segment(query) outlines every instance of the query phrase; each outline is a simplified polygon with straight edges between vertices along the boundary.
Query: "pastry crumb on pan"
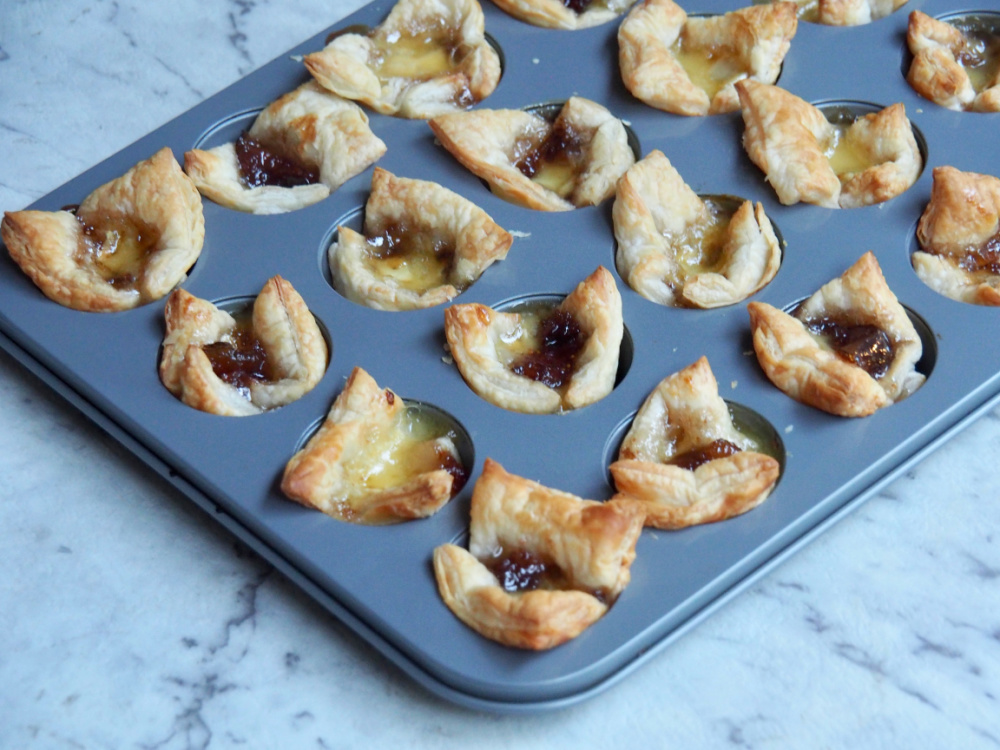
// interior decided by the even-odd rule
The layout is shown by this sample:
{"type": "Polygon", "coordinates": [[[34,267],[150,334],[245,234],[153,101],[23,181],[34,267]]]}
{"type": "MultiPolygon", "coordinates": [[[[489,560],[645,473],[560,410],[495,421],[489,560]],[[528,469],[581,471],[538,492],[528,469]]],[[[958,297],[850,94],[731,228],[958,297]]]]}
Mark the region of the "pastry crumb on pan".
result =
{"type": "Polygon", "coordinates": [[[182,171],[169,148],[162,148],[149,158],[135,165],[121,176],[95,189],[74,210],[48,211],[28,210],[4,213],[0,233],[11,257],[47,297],[66,307],[84,311],[109,312],[130,309],[160,299],[183,280],[200,255],[204,239],[204,219],[201,198],[190,179],[182,171]]]}
{"type": "Polygon", "coordinates": [[[468,550],[453,544],[442,544],[433,551],[433,564],[439,592],[445,604],[461,621],[485,637],[508,646],[533,650],[550,649],[574,638],[603,617],[629,583],[636,545],[643,526],[643,506],[630,500],[589,501],[507,472],[497,461],[487,458],[474,488],[471,503],[468,550]]]}

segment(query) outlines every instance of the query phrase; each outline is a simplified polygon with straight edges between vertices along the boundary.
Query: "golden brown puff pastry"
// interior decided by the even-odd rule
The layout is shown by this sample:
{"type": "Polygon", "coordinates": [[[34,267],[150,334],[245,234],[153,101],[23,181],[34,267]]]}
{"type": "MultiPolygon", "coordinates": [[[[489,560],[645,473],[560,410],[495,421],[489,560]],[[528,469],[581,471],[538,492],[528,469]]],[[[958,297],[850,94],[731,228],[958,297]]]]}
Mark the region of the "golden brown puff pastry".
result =
{"type": "Polygon", "coordinates": [[[527,23],[540,27],[567,30],[578,30],[592,27],[610,22],[624,13],[635,0],[493,0],[494,4],[510,15],[527,23]]]}
{"type": "Polygon", "coordinates": [[[613,211],[614,230],[617,243],[616,262],[619,273],[633,289],[646,298],[663,305],[713,308],[741,301],[766,285],[775,275],[780,265],[781,252],[777,238],[761,204],[748,201],[739,202],[734,213],[726,213],[729,207],[718,201],[703,201],[686,183],[662,152],[654,150],[628,170],[618,183],[613,211]]]}
{"type": "Polygon", "coordinates": [[[755,352],[762,369],[774,385],[796,400],[838,416],[866,416],[909,395],[922,385],[925,377],[914,369],[922,354],[922,342],[906,312],[887,285],[874,255],[868,251],[840,277],[829,282],[805,301],[790,315],[765,303],[753,302],[748,304],[755,352]]]}
{"type": "Polygon", "coordinates": [[[355,366],[319,429],[287,463],[281,485],[283,493],[291,499],[341,520],[363,524],[388,524],[430,516],[450,500],[463,486],[467,476],[452,435],[444,427],[412,417],[403,399],[387,388],[383,390],[365,370],[355,366]]]}
{"type": "Polygon", "coordinates": [[[852,26],[863,25],[887,16],[904,4],[907,0],[795,0],[799,7],[799,16],[804,20],[834,26],[852,26]]]}
{"type": "Polygon", "coordinates": [[[259,179],[250,182],[242,172],[235,143],[230,142],[208,150],[193,149],[185,154],[185,170],[205,196],[226,207],[255,214],[273,214],[296,210],[322,200],[348,180],[379,159],[386,152],[386,145],[370,129],[367,116],[357,105],[322,89],[316,82],[310,81],[276,100],[260,113],[247,133],[270,152],[306,170],[313,170],[317,181],[286,186],[259,179]]]}
{"type": "Polygon", "coordinates": [[[47,297],[64,306],[78,310],[104,312],[130,309],[163,297],[182,280],[200,255],[204,238],[204,219],[200,194],[180,168],[169,148],[165,148],[89,194],[75,211],[50,212],[31,210],[4,213],[0,234],[12,258],[47,297]]]}
{"type": "Polygon", "coordinates": [[[162,383],[186,404],[202,411],[225,416],[243,416],[257,414],[295,401],[313,388],[324,375],[328,359],[327,345],[318,325],[302,299],[289,282],[278,276],[268,280],[254,302],[249,320],[239,320],[211,303],[178,288],[169,296],[165,308],[166,330],[159,369],[162,383]]]}
{"type": "Polygon", "coordinates": [[[618,35],[620,72],[626,86],[632,94],[649,105],[675,114],[699,116],[736,111],[740,105],[733,83],[746,77],[772,84],[778,79],[782,62],[797,28],[796,5],[790,1],[756,5],[719,15],[690,17],[672,0],[645,0],[633,7],[619,28],[618,35]]]}
{"type": "Polygon", "coordinates": [[[376,166],[373,174],[371,191],[365,210],[364,235],[344,226],[338,227],[338,240],[329,249],[329,263],[335,288],[353,301],[376,309],[403,310],[431,307],[451,300],[477,279],[490,264],[505,257],[513,238],[475,204],[436,183],[398,177],[376,166]]]}
{"type": "Polygon", "coordinates": [[[931,197],[921,216],[917,229],[917,239],[921,249],[913,253],[912,262],[917,275],[931,288],[948,297],[968,303],[993,306],[1000,305],[1000,179],[993,176],[961,171],[949,166],[934,168],[931,197]]]}
{"type": "Polygon", "coordinates": [[[540,115],[521,110],[479,110],[441,115],[431,119],[429,125],[443,146],[465,167],[488,183],[496,194],[515,204],[538,210],[556,211],[597,204],[610,197],[619,178],[635,160],[624,124],[601,105],[580,97],[570,97],[552,123],[540,115]]]}
{"type": "Polygon", "coordinates": [[[451,355],[466,382],[480,396],[494,405],[513,411],[528,413],[552,413],[579,408],[603,399],[614,387],[624,329],[621,298],[612,275],[607,269],[600,267],[579,285],[550,313],[499,312],[478,303],[453,305],[445,310],[445,332],[451,355]]]}
{"type": "Polygon", "coordinates": [[[724,520],[751,510],[767,498],[779,478],[780,466],[777,460],[756,450],[758,443],[735,428],[727,405],[718,393],[717,382],[706,358],[702,356],[698,361],[661,381],[649,395],[638,412],[610,468],[618,493],[615,497],[626,497],[642,502],[646,510],[645,525],[663,529],[672,529],[724,520]]]}
{"type": "Polygon", "coordinates": [[[628,500],[614,500],[603,503],[583,499],[506,472],[501,465],[487,457],[472,494],[469,550],[447,543],[434,549],[433,562],[440,595],[451,611],[466,624],[487,638],[512,647],[539,650],[552,648],[580,634],[603,615],[629,583],[636,544],[644,523],[642,505],[628,500]]]}
{"type": "Polygon", "coordinates": [[[477,0],[400,0],[381,24],[367,34],[343,33],[332,39],[322,50],[304,56],[305,67],[323,87],[347,99],[358,101],[383,114],[412,118],[425,118],[449,111],[465,109],[490,96],[499,81],[501,73],[500,57],[485,37],[483,12],[477,0]]]}
{"type": "Polygon", "coordinates": [[[995,40],[991,51],[988,45],[947,22],[940,21],[916,10],[910,13],[907,31],[907,45],[914,56],[906,78],[917,93],[943,107],[959,111],[966,110],[984,112],[1000,111],[1000,68],[994,66],[993,72],[987,72],[989,54],[1000,54],[995,40]]]}
{"type": "Polygon", "coordinates": [[[857,117],[850,125],[836,125],[828,121],[821,110],[779,87],[744,79],[734,84],[740,97],[745,126],[743,144],[748,156],[765,174],[781,202],[786,205],[803,202],[834,208],[851,208],[883,202],[900,194],[912,185],[920,174],[922,158],[903,104],[897,103],[877,112],[857,117]]]}

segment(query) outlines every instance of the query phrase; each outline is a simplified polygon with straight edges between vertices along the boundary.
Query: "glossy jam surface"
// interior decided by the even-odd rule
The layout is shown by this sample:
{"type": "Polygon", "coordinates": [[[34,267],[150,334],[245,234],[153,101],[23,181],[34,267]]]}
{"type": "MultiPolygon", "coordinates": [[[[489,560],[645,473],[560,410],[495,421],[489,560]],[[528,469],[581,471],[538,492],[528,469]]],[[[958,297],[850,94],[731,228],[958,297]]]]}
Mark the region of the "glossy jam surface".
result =
{"type": "Polygon", "coordinates": [[[742,450],[739,446],[729,441],[722,439],[717,439],[707,445],[686,452],[673,457],[666,463],[693,471],[700,466],[713,460],[734,455],[742,450]]]}
{"type": "Polygon", "coordinates": [[[888,370],[894,355],[894,349],[892,341],[884,331],[873,325],[851,325],[829,318],[822,318],[805,322],[809,331],[823,338],[841,358],[860,367],[875,379],[881,378],[888,370]]]}
{"type": "Polygon", "coordinates": [[[843,182],[858,173],[876,164],[861,145],[852,142],[846,135],[851,123],[842,123],[834,122],[834,134],[824,151],[832,169],[843,182]]]}
{"type": "Polygon", "coordinates": [[[1000,232],[991,238],[982,247],[969,249],[959,262],[959,266],[964,270],[971,273],[980,273],[991,276],[1000,275],[1000,232]]]}
{"type": "Polygon", "coordinates": [[[963,19],[952,24],[962,32],[966,40],[966,44],[956,58],[969,76],[973,89],[978,93],[996,84],[1000,69],[1000,31],[974,19],[963,19]]]}
{"type": "Polygon", "coordinates": [[[553,303],[537,305],[519,310],[520,324],[509,340],[505,341],[507,367],[515,374],[532,379],[554,389],[562,388],[569,382],[575,370],[577,356],[584,346],[586,341],[577,321],[571,314],[555,307],[553,303]]]}
{"type": "Polygon", "coordinates": [[[143,272],[146,262],[159,241],[159,233],[136,222],[119,217],[106,217],[99,220],[85,221],[78,216],[83,232],[79,250],[84,261],[90,263],[105,281],[116,289],[125,290],[134,289],[143,272]]]}
{"type": "Polygon", "coordinates": [[[267,382],[275,380],[265,351],[259,339],[253,331],[251,309],[245,311],[240,311],[233,316],[237,324],[235,328],[224,340],[206,345],[202,347],[217,377],[236,388],[249,399],[251,382],[267,382]]]}
{"type": "Polygon", "coordinates": [[[419,81],[432,79],[449,73],[457,68],[460,45],[451,35],[429,30],[406,33],[393,32],[385,37],[373,39],[378,58],[376,65],[376,71],[383,83],[390,78],[401,77],[419,81]]]}
{"type": "Polygon", "coordinates": [[[584,155],[582,142],[579,136],[572,128],[561,120],[557,120],[543,141],[535,147],[528,150],[516,162],[515,167],[528,178],[563,198],[568,198],[575,188],[584,155]]]}
{"type": "Polygon", "coordinates": [[[414,291],[421,292],[447,284],[453,267],[455,250],[453,242],[436,236],[431,232],[414,230],[404,223],[392,223],[366,235],[366,246],[365,261],[371,271],[378,277],[392,280],[401,287],[414,291]]]}
{"type": "Polygon", "coordinates": [[[294,160],[278,155],[258,140],[251,137],[246,133],[242,133],[235,143],[236,153],[240,168],[242,181],[246,187],[251,188],[264,186],[295,187],[300,185],[313,184],[319,181],[319,169],[298,163],[294,160]]]}

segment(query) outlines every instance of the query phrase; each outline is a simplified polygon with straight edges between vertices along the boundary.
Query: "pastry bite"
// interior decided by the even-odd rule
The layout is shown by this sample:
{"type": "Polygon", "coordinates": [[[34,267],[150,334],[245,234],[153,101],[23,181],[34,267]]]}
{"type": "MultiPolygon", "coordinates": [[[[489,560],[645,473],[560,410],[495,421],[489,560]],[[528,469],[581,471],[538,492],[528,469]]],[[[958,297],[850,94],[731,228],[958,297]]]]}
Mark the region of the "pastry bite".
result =
{"type": "Polygon", "coordinates": [[[408,404],[390,389],[380,387],[365,369],[355,366],[318,430],[287,463],[281,483],[282,492],[290,499],[344,521],[370,525],[382,525],[427,517],[435,513],[462,489],[469,476],[457,449],[455,432],[440,419],[435,419],[427,410],[408,404]]]}
{"type": "Polygon", "coordinates": [[[654,150],[628,170],[618,183],[612,212],[616,242],[616,261],[618,272],[631,288],[647,299],[662,305],[707,308],[729,305],[742,300],[764,287],[776,274],[781,262],[781,251],[777,237],[761,203],[722,197],[699,197],[686,183],[662,152],[654,150]]]}
{"type": "Polygon", "coordinates": [[[520,20],[538,27],[566,30],[579,30],[607,23],[617,18],[629,8],[635,0],[492,0],[494,4],[510,15],[520,20]]]}
{"type": "Polygon", "coordinates": [[[382,23],[366,33],[356,33],[350,28],[332,37],[323,49],[304,56],[304,65],[320,85],[341,97],[363,103],[379,113],[409,118],[425,118],[449,111],[467,109],[490,95],[500,80],[501,68],[499,55],[485,37],[483,12],[477,0],[399,0],[382,23]]]}
{"type": "Polygon", "coordinates": [[[922,157],[903,104],[897,103],[876,112],[855,117],[849,113],[833,122],[818,108],[779,87],[744,79],[735,84],[741,102],[744,125],[743,145],[750,158],[764,173],[783,205],[805,202],[830,208],[851,208],[880,203],[901,194],[915,182],[922,169],[922,157]]]}
{"type": "Polygon", "coordinates": [[[910,13],[907,31],[907,44],[913,57],[906,79],[917,93],[943,107],[957,111],[1000,112],[1000,18],[994,21],[994,27],[976,23],[971,17],[947,22],[935,19],[916,9],[910,13]]]}
{"type": "Polygon", "coordinates": [[[887,16],[905,4],[907,0],[795,0],[799,8],[799,16],[802,20],[832,26],[851,26],[864,25],[887,16]]]}
{"type": "Polygon", "coordinates": [[[875,256],[869,251],[839,277],[829,282],[802,303],[790,314],[761,302],[748,303],[754,349],[760,366],[774,385],[796,400],[835,415],[849,417],[867,416],[910,395],[922,385],[925,377],[915,369],[923,351],[921,339],[905,310],[887,285],[875,256]]]}
{"type": "Polygon", "coordinates": [[[974,304],[994,306],[1000,305],[1000,179],[994,176],[962,171],[950,166],[934,168],[931,197],[919,220],[916,235],[920,249],[912,254],[912,264],[919,278],[938,293],[959,301],[974,304]]]}
{"type": "Polygon", "coordinates": [[[303,300],[289,282],[276,275],[266,282],[250,309],[228,312],[179,288],[168,297],[164,312],[166,328],[159,367],[160,378],[165,387],[185,404],[202,411],[224,416],[249,416],[291,403],[310,391],[322,378],[328,362],[328,348],[319,326],[303,300]]]}
{"type": "Polygon", "coordinates": [[[673,529],[725,520],[755,508],[769,496],[779,477],[780,463],[762,451],[759,441],[735,428],[727,403],[719,396],[717,382],[706,357],[701,357],[698,361],[662,380],[649,395],[637,413],[610,469],[617,491],[615,498],[628,498],[641,502],[646,510],[645,525],[663,529],[673,529]]]}
{"type": "Polygon", "coordinates": [[[408,310],[435,306],[451,300],[476,281],[488,266],[505,257],[514,238],[495,223],[485,211],[463,197],[434,182],[398,177],[376,166],[373,173],[370,196],[366,204],[363,234],[344,226],[338,227],[336,240],[329,249],[328,256],[333,283],[338,292],[361,305],[383,310],[408,310]]]}
{"type": "Polygon", "coordinates": [[[719,15],[690,16],[672,0],[645,0],[631,9],[618,31],[619,67],[624,84],[634,96],[649,105],[679,115],[699,116],[733,112],[741,107],[733,83],[748,78],[771,84],[778,79],[783,61],[797,28],[797,6],[791,2],[778,2],[751,6],[719,15]]]}
{"type": "Polygon", "coordinates": [[[453,305],[445,310],[445,332],[451,355],[466,382],[478,395],[494,405],[517,412],[545,414],[580,408],[604,398],[614,387],[624,330],[621,298],[611,272],[600,267],[558,303],[539,301],[509,312],[502,312],[478,303],[453,305]]]}
{"type": "Polygon", "coordinates": [[[563,104],[553,122],[540,114],[523,110],[478,110],[440,115],[431,119],[429,124],[439,141],[462,165],[489,184],[493,192],[512,203],[537,210],[558,211],[599,204],[613,194],[617,179],[636,161],[624,124],[600,104],[581,97],[572,97],[563,104]]]}
{"type": "Polygon", "coordinates": [[[208,150],[194,149],[185,153],[184,168],[204,196],[228,208],[255,214],[274,214],[297,210],[323,200],[344,183],[378,160],[386,152],[386,145],[370,129],[367,116],[357,105],[323,89],[311,80],[274,101],[259,114],[250,128],[237,139],[208,150]]]}
{"type": "Polygon", "coordinates": [[[442,544],[433,551],[433,565],[439,592],[446,606],[464,623],[485,637],[507,646],[535,650],[551,649],[577,636],[606,613],[628,584],[637,541],[643,526],[643,507],[629,500],[612,500],[604,503],[580,498],[507,472],[499,463],[487,458],[474,488],[471,503],[468,550],[453,544],[442,544]]]}
{"type": "Polygon", "coordinates": [[[48,211],[26,210],[5,213],[0,228],[0,235],[12,259],[48,298],[66,307],[83,311],[106,312],[126,310],[160,299],[185,278],[187,272],[200,255],[204,239],[204,220],[201,198],[190,179],[184,174],[169,148],[163,148],[119,177],[95,189],[73,210],[48,211]]]}

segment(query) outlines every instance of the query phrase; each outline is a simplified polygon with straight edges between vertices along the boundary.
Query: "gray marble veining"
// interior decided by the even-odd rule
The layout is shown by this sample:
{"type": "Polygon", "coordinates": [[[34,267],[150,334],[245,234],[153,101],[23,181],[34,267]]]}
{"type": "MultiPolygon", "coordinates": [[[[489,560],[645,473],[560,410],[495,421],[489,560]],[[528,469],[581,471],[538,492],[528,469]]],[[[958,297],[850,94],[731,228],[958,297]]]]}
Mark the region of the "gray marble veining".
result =
{"type": "MultiPolygon", "coordinates": [[[[1000,433],[1000,413],[983,417],[644,666],[591,702],[540,716],[484,716],[441,702],[418,687],[28,374],[5,353],[0,358],[0,748],[195,748],[486,747],[992,748],[1000,746],[1000,433]]],[[[358,2],[195,0],[154,3],[3,0],[0,14],[0,210],[14,210],[25,205],[353,10],[358,2]]]]}

